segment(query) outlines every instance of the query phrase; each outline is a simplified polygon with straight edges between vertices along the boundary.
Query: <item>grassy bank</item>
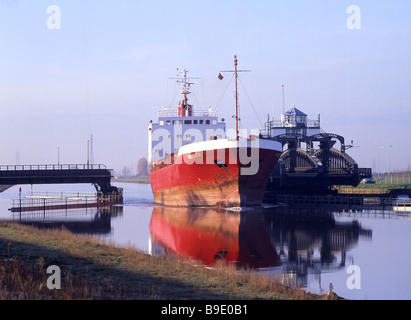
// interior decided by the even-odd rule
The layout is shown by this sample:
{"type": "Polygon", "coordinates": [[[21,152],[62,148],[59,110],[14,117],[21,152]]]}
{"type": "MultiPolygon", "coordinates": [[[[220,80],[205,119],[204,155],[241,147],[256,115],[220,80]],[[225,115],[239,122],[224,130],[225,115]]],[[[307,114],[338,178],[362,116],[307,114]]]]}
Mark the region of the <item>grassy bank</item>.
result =
{"type": "Polygon", "coordinates": [[[177,300],[182,299],[200,300],[236,299],[336,299],[334,295],[319,296],[307,293],[302,290],[289,288],[280,284],[278,280],[246,271],[236,272],[233,266],[219,265],[214,269],[203,268],[170,256],[153,257],[132,248],[121,248],[108,244],[103,244],[94,238],[86,237],[77,237],[64,230],[41,230],[12,223],[0,223],[0,299],[161,299],[177,300]],[[45,271],[49,265],[57,265],[61,270],[61,290],[51,290],[47,288],[47,280],[50,275],[45,271]]]}
{"type": "Polygon", "coordinates": [[[411,190],[411,185],[407,184],[360,184],[360,185],[356,187],[350,186],[335,186],[334,188],[340,192],[341,193],[351,193],[355,194],[356,193],[365,194],[370,193],[377,194],[379,193],[384,194],[388,193],[392,190],[396,190],[399,189],[403,190],[406,189],[411,190]]]}

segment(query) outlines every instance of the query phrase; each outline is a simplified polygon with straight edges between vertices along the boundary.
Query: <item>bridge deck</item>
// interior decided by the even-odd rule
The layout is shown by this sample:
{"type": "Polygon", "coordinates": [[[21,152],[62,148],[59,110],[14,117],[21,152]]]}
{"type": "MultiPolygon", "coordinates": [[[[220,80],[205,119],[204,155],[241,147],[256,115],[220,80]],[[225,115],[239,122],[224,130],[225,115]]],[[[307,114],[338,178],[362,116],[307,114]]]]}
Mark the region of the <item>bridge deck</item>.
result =
{"type": "Polygon", "coordinates": [[[57,165],[0,165],[0,185],[40,184],[60,184],[83,183],[97,184],[103,190],[111,187],[111,179],[113,175],[113,171],[108,169],[105,165],[88,164],[62,165],[57,165]]]}

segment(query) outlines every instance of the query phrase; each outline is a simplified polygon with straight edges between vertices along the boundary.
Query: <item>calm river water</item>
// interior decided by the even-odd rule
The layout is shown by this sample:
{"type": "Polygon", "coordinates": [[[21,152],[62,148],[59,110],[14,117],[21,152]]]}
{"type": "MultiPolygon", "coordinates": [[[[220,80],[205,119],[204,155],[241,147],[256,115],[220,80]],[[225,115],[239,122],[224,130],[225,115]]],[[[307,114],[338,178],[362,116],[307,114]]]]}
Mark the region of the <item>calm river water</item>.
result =
{"type": "MultiPolygon", "coordinates": [[[[260,272],[276,275],[287,275],[283,278],[303,286],[306,290],[316,293],[327,293],[332,285],[334,292],[346,298],[357,300],[393,299],[398,300],[411,299],[411,216],[389,212],[362,210],[354,212],[349,210],[275,207],[238,212],[203,209],[168,208],[155,206],[149,185],[118,183],[114,185],[124,188],[124,204],[101,210],[94,208],[31,213],[12,213],[8,210],[12,205],[12,199],[19,199],[19,187],[15,186],[0,194],[0,219],[17,221],[45,228],[59,227],[63,225],[74,234],[87,234],[124,246],[131,246],[154,255],[169,252],[198,259],[210,265],[219,259],[225,259],[239,265],[251,266],[260,272]]],[[[87,185],[35,185],[22,187],[22,195],[35,191],[59,191],[94,192],[94,187],[87,185]]]]}

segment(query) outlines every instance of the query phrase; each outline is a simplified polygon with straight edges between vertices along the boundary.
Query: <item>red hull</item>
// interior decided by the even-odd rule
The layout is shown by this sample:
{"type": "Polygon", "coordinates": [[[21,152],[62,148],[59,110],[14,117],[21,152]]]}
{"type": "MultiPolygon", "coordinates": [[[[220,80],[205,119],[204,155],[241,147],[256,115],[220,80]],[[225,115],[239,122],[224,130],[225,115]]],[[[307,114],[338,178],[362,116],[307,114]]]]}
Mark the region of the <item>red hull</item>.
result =
{"type": "MultiPolygon", "coordinates": [[[[174,163],[166,165],[162,164],[153,166],[150,173],[150,181],[156,203],[171,206],[203,206],[234,207],[259,206],[262,202],[269,176],[282,153],[277,150],[258,148],[258,171],[253,175],[242,174],[242,169],[250,168],[250,165],[242,165],[238,155],[238,148],[227,148],[224,152],[213,150],[215,162],[206,161],[210,151],[197,152],[187,161],[187,155],[172,158],[174,163]],[[227,159],[237,159],[231,162],[227,159]],[[195,157],[198,160],[196,164],[195,157]]],[[[250,146],[247,153],[252,155],[250,146]]]]}

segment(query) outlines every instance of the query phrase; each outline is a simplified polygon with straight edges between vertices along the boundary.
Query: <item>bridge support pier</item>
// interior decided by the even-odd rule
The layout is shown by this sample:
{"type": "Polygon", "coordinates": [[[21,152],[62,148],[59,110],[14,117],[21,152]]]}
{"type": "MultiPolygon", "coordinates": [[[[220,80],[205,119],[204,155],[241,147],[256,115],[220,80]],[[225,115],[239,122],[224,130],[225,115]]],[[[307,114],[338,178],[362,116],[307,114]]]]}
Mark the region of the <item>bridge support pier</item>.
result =
{"type": "Polygon", "coordinates": [[[123,203],[123,189],[118,187],[112,186],[101,187],[99,191],[96,185],[95,186],[97,190],[97,202],[99,203],[112,204],[119,204],[123,203]]]}

